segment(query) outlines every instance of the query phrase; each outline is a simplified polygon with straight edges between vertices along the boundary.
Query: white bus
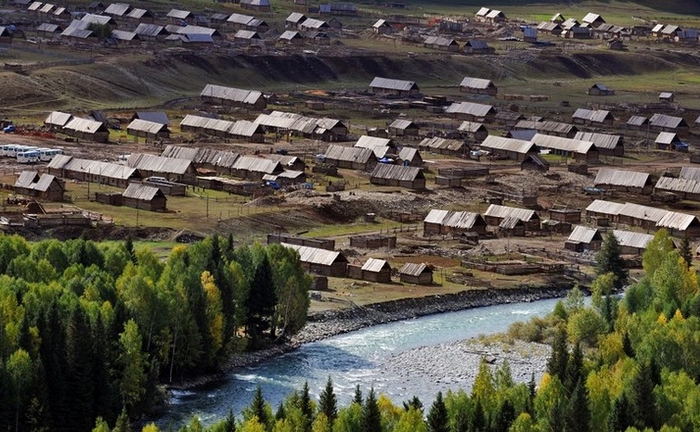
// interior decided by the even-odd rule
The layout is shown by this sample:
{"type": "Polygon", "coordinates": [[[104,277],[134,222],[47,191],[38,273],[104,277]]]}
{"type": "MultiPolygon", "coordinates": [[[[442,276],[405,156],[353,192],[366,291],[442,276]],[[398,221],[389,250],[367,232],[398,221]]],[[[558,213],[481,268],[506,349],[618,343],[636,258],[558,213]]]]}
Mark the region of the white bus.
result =
{"type": "Polygon", "coordinates": [[[43,162],[48,162],[52,160],[56,155],[60,155],[64,153],[62,149],[57,149],[45,148],[43,149],[39,149],[40,155],[40,160],[43,162]]]}
{"type": "Polygon", "coordinates": [[[0,155],[5,156],[9,156],[10,151],[19,145],[15,144],[5,144],[0,147],[0,155]]]}
{"type": "Polygon", "coordinates": [[[17,163],[35,163],[39,162],[40,152],[37,150],[27,150],[29,151],[24,151],[17,153],[17,163]]]}
{"type": "Polygon", "coordinates": [[[37,147],[32,146],[16,145],[9,149],[6,155],[7,156],[12,157],[16,157],[19,153],[28,151],[37,150],[37,147]]]}

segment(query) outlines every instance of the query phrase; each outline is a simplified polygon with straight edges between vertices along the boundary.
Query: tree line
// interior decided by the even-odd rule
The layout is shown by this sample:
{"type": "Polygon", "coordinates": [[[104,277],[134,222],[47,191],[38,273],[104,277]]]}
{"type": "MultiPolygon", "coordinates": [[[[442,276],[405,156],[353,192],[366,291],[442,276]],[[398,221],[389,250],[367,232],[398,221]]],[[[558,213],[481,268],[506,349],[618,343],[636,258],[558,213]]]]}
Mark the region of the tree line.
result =
{"type": "MultiPolygon", "coordinates": [[[[376,395],[372,388],[363,392],[358,385],[351,403],[343,408],[338,406],[330,377],[317,402],[310,397],[308,386],[294,392],[275,409],[266,402],[259,387],[248,407],[237,417],[232,414],[207,428],[195,417],[177,432],[514,432],[690,432],[700,430],[700,297],[697,276],[686,244],[677,249],[663,229],[649,243],[642,259],[644,273],[639,281],[630,285],[617,239],[611,234],[606,236],[603,247],[597,258],[597,277],[592,285],[590,305],[586,305],[582,291],[575,287],[550,315],[512,326],[508,331],[512,336],[550,344],[552,349],[544,376],[537,382],[515,383],[507,361],[495,367],[482,360],[471,389],[438,393],[428,407],[415,397],[398,405],[383,395],[376,395]],[[623,297],[614,295],[626,287],[623,297]]],[[[108,432],[108,425],[98,422],[94,431],[108,432]]],[[[150,423],[142,431],[157,432],[159,428],[150,423]]]]}
{"type": "Polygon", "coordinates": [[[305,324],[309,302],[310,276],[303,270],[297,252],[279,245],[234,247],[233,239],[213,236],[191,246],[175,246],[164,261],[147,248],[135,249],[131,240],[99,244],[83,239],[65,241],[49,240],[31,244],[17,235],[0,235],[0,431],[91,431],[97,417],[110,424],[125,423],[150,409],[163,398],[160,383],[169,383],[194,375],[218,371],[236,353],[265,347],[300,330],[305,324]]]}

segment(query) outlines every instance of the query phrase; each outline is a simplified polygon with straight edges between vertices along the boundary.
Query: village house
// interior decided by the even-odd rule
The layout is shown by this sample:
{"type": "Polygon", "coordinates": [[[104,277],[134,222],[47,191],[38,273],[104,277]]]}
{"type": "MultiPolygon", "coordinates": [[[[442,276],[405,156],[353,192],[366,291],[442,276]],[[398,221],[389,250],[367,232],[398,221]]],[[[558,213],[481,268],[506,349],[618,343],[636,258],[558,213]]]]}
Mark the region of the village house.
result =
{"type": "Polygon", "coordinates": [[[504,156],[512,160],[521,161],[525,160],[531,154],[537,154],[539,151],[538,147],[530,141],[526,141],[490,135],[480,144],[480,149],[488,151],[495,155],[504,156]]]}
{"type": "Polygon", "coordinates": [[[688,152],[688,145],[681,140],[676,133],[668,132],[660,132],[656,138],[654,142],[657,148],[663,150],[683,151],[688,152]]]}
{"type": "Polygon", "coordinates": [[[166,30],[164,26],[153,24],[145,23],[141,23],[135,28],[134,32],[138,35],[141,40],[152,41],[165,40],[165,38],[169,36],[170,33],[166,30]]]}
{"type": "Polygon", "coordinates": [[[300,29],[300,24],[305,21],[308,17],[301,13],[297,12],[293,12],[285,19],[285,29],[300,29]]]}
{"type": "Polygon", "coordinates": [[[434,152],[434,153],[459,157],[465,157],[468,155],[469,147],[462,140],[442,138],[440,137],[435,137],[431,138],[425,138],[418,144],[418,148],[422,151],[434,152]]]}
{"type": "Polygon", "coordinates": [[[489,46],[485,41],[481,40],[468,40],[465,44],[461,50],[466,54],[491,54],[495,53],[495,48],[489,46]]]}
{"type": "Polygon", "coordinates": [[[162,111],[136,111],[130,120],[132,121],[137,119],[155,123],[159,123],[167,126],[171,125],[166,113],[162,111]]]}
{"type": "Polygon", "coordinates": [[[347,273],[348,260],[342,252],[323,249],[313,247],[296,245],[287,243],[280,243],[284,246],[296,250],[299,254],[302,267],[308,272],[315,275],[320,275],[334,277],[345,277],[347,273]]]}
{"type": "Polygon", "coordinates": [[[499,110],[494,117],[494,121],[498,124],[510,127],[514,127],[520,120],[525,120],[525,116],[517,111],[499,110]]]}
{"type": "Polygon", "coordinates": [[[594,222],[599,226],[608,226],[612,223],[617,223],[619,214],[624,204],[605,200],[596,199],[586,207],[586,215],[588,222],[594,222]]]}
{"type": "Polygon", "coordinates": [[[155,19],[155,16],[153,12],[149,10],[140,8],[133,8],[125,17],[131,21],[149,23],[153,23],[155,19]]]}
{"type": "Polygon", "coordinates": [[[285,170],[280,162],[260,157],[243,155],[237,158],[231,168],[231,174],[232,176],[248,180],[262,180],[265,175],[279,175],[285,170]]]}
{"type": "Polygon", "coordinates": [[[635,115],[630,117],[626,124],[626,128],[630,130],[634,130],[643,131],[649,129],[649,121],[648,117],[635,115]]]}
{"type": "Polygon", "coordinates": [[[323,249],[331,251],[335,251],[335,240],[326,238],[310,238],[295,236],[297,235],[281,232],[267,233],[267,244],[280,244],[284,243],[289,244],[323,249]]]}
{"type": "Polygon", "coordinates": [[[184,22],[188,22],[194,20],[194,15],[190,11],[175,9],[171,9],[166,15],[166,19],[172,24],[182,25],[184,22]]]}
{"type": "Polygon", "coordinates": [[[571,233],[565,243],[565,249],[577,252],[592,251],[598,251],[602,244],[603,239],[602,235],[598,229],[588,227],[579,225],[575,225],[571,233]]]}
{"type": "Polygon", "coordinates": [[[348,277],[372,282],[383,283],[391,283],[391,275],[392,271],[391,267],[386,260],[373,258],[369,258],[362,266],[348,265],[348,277]]]}
{"type": "Polygon", "coordinates": [[[278,40],[282,43],[290,45],[303,45],[304,39],[301,34],[297,31],[291,30],[286,30],[279,36],[278,40]]]}
{"type": "Polygon", "coordinates": [[[271,7],[270,0],[240,0],[240,6],[244,9],[249,9],[258,11],[263,12],[271,12],[271,7]]]}
{"type": "Polygon", "coordinates": [[[490,8],[482,7],[475,13],[475,18],[477,21],[486,22],[486,18],[488,14],[491,10],[490,8]]]}
{"type": "Polygon", "coordinates": [[[423,43],[424,47],[454,52],[460,51],[460,46],[454,39],[441,36],[427,36],[423,43]]]}
{"type": "Polygon", "coordinates": [[[661,176],[657,181],[654,187],[655,191],[668,192],[672,193],[680,199],[683,200],[696,201],[700,201],[700,181],[696,179],[680,177],[681,178],[665,177],[661,176]]]}
{"type": "Polygon", "coordinates": [[[58,111],[53,111],[48,115],[44,121],[44,125],[55,131],[62,131],[65,127],[73,118],[72,114],[62,112],[58,111]]]}
{"type": "Polygon", "coordinates": [[[360,170],[367,171],[372,171],[377,164],[377,161],[373,151],[367,148],[349,147],[338,145],[330,145],[326,151],[323,158],[324,163],[341,168],[360,170]]]}
{"type": "Polygon", "coordinates": [[[137,169],[120,164],[92,160],[77,158],[66,155],[57,155],[48,164],[47,169],[49,174],[65,179],[71,179],[99,183],[122,188],[126,188],[132,180],[139,180],[143,177],[137,169]]]}
{"type": "Polygon", "coordinates": [[[560,155],[566,157],[573,157],[576,161],[597,162],[599,159],[599,152],[593,142],[548,135],[538,133],[533,137],[532,142],[537,145],[540,149],[548,149],[553,154],[560,155]]]}
{"type": "Polygon", "coordinates": [[[491,80],[477,78],[465,77],[460,84],[460,91],[469,93],[480,94],[485,94],[495,96],[497,93],[497,88],[491,80]]]}
{"type": "Polygon", "coordinates": [[[207,84],[200,94],[203,102],[218,105],[224,105],[259,110],[266,108],[267,104],[267,100],[261,92],[252,90],[247,90],[211,84],[207,84]]]}
{"type": "Polygon", "coordinates": [[[406,283],[420,285],[432,285],[433,281],[433,269],[424,263],[406,263],[398,271],[401,283],[406,283]]]}
{"type": "Polygon", "coordinates": [[[14,185],[14,193],[36,198],[40,200],[49,201],[63,201],[64,198],[65,186],[64,182],[60,180],[53,175],[45,173],[40,175],[35,171],[22,171],[18,177],[14,185]]]}
{"type": "Polygon", "coordinates": [[[469,102],[454,102],[446,109],[445,113],[449,116],[460,119],[475,122],[490,122],[494,119],[496,112],[492,105],[488,105],[469,102]]]}
{"type": "Polygon", "coordinates": [[[375,167],[370,177],[370,182],[375,185],[384,186],[396,186],[410,189],[419,190],[425,189],[426,185],[426,179],[422,169],[417,167],[387,164],[383,163],[379,163],[375,167]]]}
{"type": "Polygon", "coordinates": [[[545,172],[549,171],[550,165],[547,161],[538,155],[534,154],[529,154],[520,164],[521,171],[534,171],[545,172]]]}
{"type": "Polygon", "coordinates": [[[129,167],[137,169],[143,177],[149,177],[154,176],[166,178],[167,180],[189,184],[196,184],[196,169],[190,159],[179,159],[141,153],[132,153],[128,158],[126,163],[129,167]]]}
{"type": "Polygon", "coordinates": [[[608,156],[616,156],[620,157],[624,156],[624,141],[622,135],[615,135],[587,132],[577,132],[573,139],[593,142],[601,155],[608,156]]]}
{"type": "Polygon", "coordinates": [[[606,22],[600,15],[592,13],[588,13],[583,19],[582,21],[584,24],[588,24],[588,26],[595,29],[599,27],[601,25],[606,23],[606,22]]]}
{"type": "Polygon", "coordinates": [[[491,204],[484,214],[484,218],[487,224],[491,226],[499,226],[505,219],[512,218],[518,219],[524,222],[526,231],[540,231],[540,217],[534,210],[528,209],[504,206],[503,205],[491,204]]]}
{"type": "Polygon", "coordinates": [[[613,95],[615,94],[615,91],[600,83],[595,83],[597,84],[593,84],[587,91],[587,94],[590,95],[604,96],[613,95]]]}
{"type": "Polygon", "coordinates": [[[390,79],[379,77],[375,77],[369,85],[371,92],[376,95],[383,95],[407,97],[419,95],[420,91],[419,87],[417,86],[415,82],[402,80],[390,79]]]}
{"type": "Polygon", "coordinates": [[[673,92],[661,92],[658,97],[659,101],[663,102],[672,103],[674,102],[674,97],[675,97],[673,92]]]}
{"type": "Polygon", "coordinates": [[[694,215],[670,211],[668,211],[656,224],[656,229],[666,229],[671,236],[683,238],[696,238],[700,237],[700,220],[694,215]]]}
{"type": "Polygon", "coordinates": [[[459,126],[458,131],[462,137],[466,138],[469,142],[476,143],[481,142],[486,139],[488,135],[488,131],[486,127],[481,123],[467,121],[463,121],[459,126]]]}
{"type": "Polygon", "coordinates": [[[485,220],[480,214],[472,212],[454,211],[431,209],[429,213],[423,220],[423,235],[426,236],[452,234],[475,233],[481,236],[485,235],[487,225],[485,220]]]}
{"type": "Polygon", "coordinates": [[[620,246],[621,252],[624,255],[632,255],[641,256],[644,252],[649,242],[653,239],[653,235],[636,232],[620,230],[614,230],[613,233],[617,239],[620,246]]]}
{"type": "Polygon", "coordinates": [[[83,118],[77,118],[73,117],[63,128],[62,132],[77,139],[82,139],[97,142],[105,143],[109,141],[109,130],[105,123],[83,118]]]}
{"type": "Polygon", "coordinates": [[[538,30],[544,33],[547,33],[554,36],[560,36],[563,30],[559,22],[545,22],[538,23],[537,30],[538,30]]]}
{"type": "Polygon", "coordinates": [[[608,190],[612,190],[649,195],[653,192],[654,185],[651,177],[648,173],[610,168],[600,168],[594,181],[594,186],[608,190]]]}
{"type": "Polygon", "coordinates": [[[514,129],[519,130],[535,130],[537,133],[568,138],[572,138],[579,132],[575,125],[565,123],[549,121],[521,120],[516,123],[514,129]]]}
{"type": "Polygon", "coordinates": [[[591,28],[582,26],[575,26],[568,29],[562,29],[562,37],[569,39],[591,39],[592,35],[591,28]]]}
{"type": "Polygon", "coordinates": [[[148,120],[134,119],[127,127],[127,133],[135,137],[145,137],[147,140],[166,139],[170,137],[170,131],[167,125],[162,123],[147,121],[148,120]]]}
{"type": "Polygon", "coordinates": [[[355,235],[349,236],[350,247],[365,249],[392,249],[396,248],[396,242],[397,238],[396,235],[378,234],[362,234],[360,235],[355,235]]]}
{"type": "Polygon", "coordinates": [[[122,205],[129,207],[150,211],[165,212],[167,209],[167,199],[165,195],[158,187],[137,183],[130,183],[122,194],[122,205]]]}
{"type": "Polygon", "coordinates": [[[392,139],[388,138],[375,137],[364,135],[357,140],[354,146],[355,147],[371,149],[377,159],[381,159],[387,156],[394,156],[397,150],[397,148],[392,139]]]}
{"type": "Polygon", "coordinates": [[[423,167],[423,160],[421,155],[417,148],[403,146],[398,153],[396,162],[404,166],[419,167],[423,167]]]}
{"type": "Polygon", "coordinates": [[[689,132],[689,124],[681,117],[671,116],[663,114],[653,114],[649,120],[649,126],[651,131],[658,132],[672,132],[684,135],[689,132]]]}
{"type": "Polygon", "coordinates": [[[393,33],[393,29],[389,23],[385,20],[383,19],[378,19],[374,24],[372,28],[372,31],[376,34],[389,34],[393,33]]]}
{"type": "Polygon", "coordinates": [[[410,120],[402,119],[397,119],[392,122],[388,127],[388,131],[390,136],[399,137],[417,137],[419,134],[419,129],[418,125],[414,122],[410,120]]]}
{"type": "Polygon", "coordinates": [[[583,124],[593,126],[601,126],[603,125],[612,126],[615,119],[609,111],[605,110],[591,110],[580,108],[575,111],[572,117],[572,122],[575,124],[583,124]]]}
{"type": "Polygon", "coordinates": [[[497,23],[505,22],[507,19],[506,15],[501,11],[499,10],[490,10],[486,16],[486,21],[494,24],[497,23]]]}
{"type": "Polygon", "coordinates": [[[257,32],[249,30],[238,30],[233,36],[234,43],[241,45],[247,45],[258,44],[263,40],[257,32]]]}

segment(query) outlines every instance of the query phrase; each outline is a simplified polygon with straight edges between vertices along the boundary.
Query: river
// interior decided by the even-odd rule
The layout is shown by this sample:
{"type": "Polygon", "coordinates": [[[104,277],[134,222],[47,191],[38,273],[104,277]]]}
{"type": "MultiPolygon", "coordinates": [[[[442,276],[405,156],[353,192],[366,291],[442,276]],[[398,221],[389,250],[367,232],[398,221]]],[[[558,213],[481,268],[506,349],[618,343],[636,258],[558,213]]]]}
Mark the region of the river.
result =
{"type": "Polygon", "coordinates": [[[553,310],[558,298],[527,303],[516,303],[478,308],[423,317],[375,326],[301,346],[299,349],[250,367],[234,370],[223,380],[194,391],[176,391],[173,396],[172,405],[156,423],[162,428],[170,424],[175,428],[197,415],[203,423],[209,424],[225,416],[230,408],[237,414],[250,403],[254,391],[259,384],[265,397],[272,405],[274,410],[289,393],[301,388],[307,380],[312,394],[316,399],[330,376],[341,407],[351,400],[358,383],[365,392],[372,386],[379,393],[385,394],[398,404],[416,395],[429,407],[437,391],[453,388],[443,383],[426,384],[426,379],[389,372],[383,365],[395,355],[418,347],[453,342],[481,335],[502,332],[512,323],[543,315],[553,310]]]}

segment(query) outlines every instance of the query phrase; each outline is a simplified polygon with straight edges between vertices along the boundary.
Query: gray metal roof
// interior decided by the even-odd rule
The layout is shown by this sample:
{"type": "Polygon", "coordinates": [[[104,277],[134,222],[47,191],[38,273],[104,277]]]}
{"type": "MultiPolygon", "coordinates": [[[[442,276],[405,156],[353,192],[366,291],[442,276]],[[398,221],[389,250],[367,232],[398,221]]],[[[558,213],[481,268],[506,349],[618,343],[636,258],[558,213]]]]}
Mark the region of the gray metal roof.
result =
{"type": "Polygon", "coordinates": [[[658,144],[671,144],[676,142],[680,142],[680,140],[677,135],[676,133],[670,132],[660,132],[654,142],[658,144]]]}
{"type": "Polygon", "coordinates": [[[72,114],[56,111],[52,111],[47,117],[44,121],[45,124],[63,127],[73,118],[72,114]]]}
{"type": "Polygon", "coordinates": [[[404,130],[408,128],[413,126],[417,127],[417,126],[413,121],[404,119],[395,119],[389,126],[389,128],[392,128],[404,130]]]}
{"type": "Polygon", "coordinates": [[[596,146],[598,148],[608,149],[612,150],[622,143],[622,135],[615,135],[598,133],[586,132],[577,132],[574,139],[593,142],[596,146]]]}
{"type": "Polygon", "coordinates": [[[687,229],[692,225],[699,226],[700,222],[696,216],[688,214],[669,211],[657,222],[656,226],[659,228],[666,228],[674,230],[679,230],[683,231],[687,229]]]}
{"type": "Polygon", "coordinates": [[[55,176],[45,173],[40,176],[38,181],[33,185],[33,189],[39,191],[43,192],[47,191],[52,183],[56,180],[55,176]]]}
{"type": "Polygon", "coordinates": [[[420,156],[418,149],[410,147],[402,147],[398,154],[398,158],[403,161],[412,161],[416,156],[420,156]]]}
{"type": "Polygon", "coordinates": [[[249,39],[247,40],[256,39],[260,39],[260,37],[257,32],[249,30],[241,29],[234,34],[234,38],[237,39],[249,39]]]}
{"type": "Polygon", "coordinates": [[[424,41],[424,44],[433,46],[444,47],[448,47],[452,45],[457,45],[457,43],[454,39],[441,36],[427,36],[424,41]]]}
{"type": "Polygon", "coordinates": [[[160,123],[165,125],[169,125],[170,123],[166,113],[162,111],[137,111],[136,114],[136,118],[147,121],[156,123],[160,123]]]}
{"type": "Polygon", "coordinates": [[[356,147],[347,147],[339,145],[330,145],[324,154],[326,159],[351,162],[365,164],[370,160],[375,158],[374,153],[371,149],[356,147]]]}
{"type": "Polygon", "coordinates": [[[286,19],[285,21],[297,24],[303,21],[307,18],[304,14],[296,12],[292,12],[286,19]]]}
{"type": "Polygon", "coordinates": [[[138,183],[130,183],[121,195],[126,198],[131,198],[139,200],[150,201],[158,195],[163,195],[163,194],[158,187],[151,186],[138,183]]]}
{"type": "Polygon", "coordinates": [[[514,111],[505,110],[501,110],[496,113],[496,114],[494,118],[497,120],[504,120],[519,121],[523,119],[524,119],[524,115],[522,113],[514,111]]]}
{"type": "Polygon", "coordinates": [[[48,163],[48,168],[59,169],[83,173],[122,180],[128,180],[136,174],[137,170],[133,168],[124,165],[106,162],[75,158],[71,156],[63,155],[57,155],[48,163]]]}
{"type": "Polygon", "coordinates": [[[651,31],[654,33],[660,32],[664,28],[664,24],[659,23],[654,26],[651,31]]]}
{"type": "Polygon", "coordinates": [[[65,126],[65,129],[72,130],[85,133],[93,133],[97,132],[102,129],[108,131],[102,122],[95,121],[90,119],[78,118],[73,117],[65,126]]]}
{"type": "Polygon", "coordinates": [[[661,32],[662,34],[667,35],[672,35],[681,30],[680,26],[674,25],[666,25],[661,32]]]}
{"type": "Polygon", "coordinates": [[[546,135],[538,133],[533,137],[532,142],[541,148],[548,149],[553,149],[571,152],[581,154],[586,154],[591,151],[596,149],[595,145],[590,141],[585,141],[550,135],[546,135]]]}
{"type": "Polygon", "coordinates": [[[537,27],[538,30],[546,31],[551,32],[558,30],[561,30],[561,26],[559,23],[553,22],[541,22],[537,27]]]}
{"type": "Polygon", "coordinates": [[[301,34],[297,31],[289,30],[285,30],[279,37],[279,39],[284,40],[291,40],[297,38],[302,38],[301,34]]]}
{"type": "Polygon", "coordinates": [[[175,33],[188,35],[191,34],[205,34],[211,36],[215,36],[213,35],[220,33],[215,29],[206,27],[193,25],[188,25],[180,28],[175,33]]]}
{"type": "Polygon", "coordinates": [[[652,126],[670,128],[675,128],[684,126],[688,126],[684,119],[680,117],[670,116],[663,114],[658,114],[658,113],[651,116],[649,120],[650,125],[652,126]]]}
{"type": "Polygon", "coordinates": [[[492,113],[496,114],[493,106],[469,102],[454,102],[447,108],[446,113],[450,114],[450,113],[471,115],[477,117],[484,117],[492,113]]]}
{"type": "Polygon", "coordinates": [[[181,175],[187,173],[191,166],[192,161],[187,159],[178,159],[146,154],[132,153],[127,160],[127,166],[137,169],[146,171],[173,174],[181,175]]]}
{"type": "Polygon", "coordinates": [[[625,204],[610,201],[595,199],[586,209],[586,211],[611,215],[618,215],[625,204]]]}
{"type": "Polygon", "coordinates": [[[134,32],[140,35],[154,37],[166,34],[168,33],[165,27],[159,25],[148,23],[141,23],[135,28],[134,32]]]}
{"type": "Polygon", "coordinates": [[[55,5],[48,3],[44,3],[42,7],[39,10],[39,12],[48,14],[55,6],[55,5]]]}
{"type": "Polygon", "coordinates": [[[464,146],[464,142],[460,140],[442,138],[438,137],[434,137],[432,138],[425,138],[419,143],[419,147],[427,147],[431,149],[440,150],[460,151],[464,146]]]}
{"type": "Polygon", "coordinates": [[[105,14],[119,16],[123,16],[127,14],[131,10],[131,6],[129,4],[119,3],[111,3],[104,11],[105,14]]]}
{"type": "Polygon", "coordinates": [[[366,271],[373,272],[377,273],[381,271],[386,267],[390,269],[390,267],[386,260],[373,258],[369,258],[362,267],[361,270],[366,271]]]}
{"type": "Polygon", "coordinates": [[[61,34],[61,36],[72,37],[83,39],[87,39],[87,38],[92,36],[93,34],[92,30],[83,29],[76,27],[70,26],[64,30],[61,34]]]}
{"type": "Polygon", "coordinates": [[[492,81],[485,79],[468,77],[464,77],[460,84],[460,87],[464,87],[478,89],[487,89],[490,87],[495,87],[492,81]]]}
{"type": "Polygon", "coordinates": [[[248,15],[233,13],[227,20],[227,22],[243,25],[247,25],[250,21],[254,19],[255,17],[248,15]]]}
{"type": "Polygon", "coordinates": [[[153,122],[145,120],[138,119],[134,119],[127,127],[127,131],[137,131],[155,134],[159,133],[164,129],[168,130],[165,124],[153,122]]]}
{"type": "Polygon", "coordinates": [[[600,15],[592,13],[588,13],[583,19],[583,22],[586,23],[593,23],[597,20],[602,18],[600,15]]]}
{"type": "Polygon", "coordinates": [[[612,168],[600,168],[593,183],[597,186],[602,185],[619,186],[643,188],[650,182],[650,174],[643,172],[620,170],[612,168]]]}
{"type": "Polygon", "coordinates": [[[42,23],[41,25],[37,27],[37,32],[41,32],[52,33],[62,30],[60,26],[56,24],[46,23],[42,23]]]}
{"type": "Polygon", "coordinates": [[[399,271],[399,275],[400,274],[418,277],[423,273],[427,271],[432,273],[432,272],[425,263],[405,263],[399,271]]]}
{"type": "Polygon", "coordinates": [[[242,170],[254,172],[260,172],[269,174],[282,171],[284,169],[279,162],[260,157],[252,156],[240,156],[235,162],[232,168],[236,170],[242,170]]]}
{"type": "Polygon", "coordinates": [[[37,11],[42,7],[43,3],[44,2],[35,1],[28,6],[28,10],[31,11],[37,11]]]}
{"type": "Polygon", "coordinates": [[[362,135],[354,145],[356,147],[369,148],[373,148],[378,146],[385,147],[393,147],[393,143],[392,139],[387,138],[375,137],[364,135],[362,135]]]}
{"type": "Polygon", "coordinates": [[[656,223],[662,219],[668,211],[663,209],[626,202],[619,211],[619,215],[626,216],[641,220],[651,221],[656,223]]]}
{"type": "Polygon", "coordinates": [[[648,122],[649,121],[647,117],[641,116],[636,116],[636,115],[630,117],[626,124],[632,126],[641,126],[648,122]]]}
{"type": "Polygon", "coordinates": [[[492,203],[484,214],[486,216],[500,218],[515,217],[525,222],[533,220],[539,220],[539,216],[534,210],[521,208],[511,207],[493,204],[492,203]]]}
{"type": "Polygon", "coordinates": [[[653,239],[653,235],[646,234],[637,232],[618,230],[614,230],[613,233],[617,239],[620,245],[624,247],[631,247],[641,249],[645,249],[648,243],[653,239]]]}
{"type": "Polygon", "coordinates": [[[211,84],[207,84],[201,92],[199,97],[209,97],[216,98],[253,105],[261,98],[263,98],[263,94],[258,91],[241,89],[211,84]]]}
{"type": "Polygon", "coordinates": [[[200,149],[198,148],[183,147],[174,145],[167,145],[160,156],[182,159],[186,159],[194,161],[200,149]]]}
{"type": "Polygon", "coordinates": [[[700,194],[700,181],[692,178],[684,178],[660,177],[655,186],[656,189],[660,190],[693,194],[700,194]]]}
{"type": "Polygon", "coordinates": [[[127,15],[127,17],[135,19],[140,19],[144,17],[145,16],[152,16],[153,14],[149,10],[138,8],[133,8],[127,15]]]}
{"type": "Polygon", "coordinates": [[[481,123],[468,121],[463,121],[460,126],[459,125],[458,131],[463,132],[474,133],[478,131],[483,128],[485,130],[485,126],[481,123]]]}
{"type": "Polygon", "coordinates": [[[499,16],[505,17],[505,15],[502,11],[496,10],[490,10],[488,14],[485,16],[488,18],[495,18],[499,16]]]}
{"type": "Polygon", "coordinates": [[[370,84],[369,87],[374,88],[378,88],[395,90],[402,91],[410,91],[418,88],[415,82],[402,80],[384,78],[380,77],[375,77],[370,84]]]}
{"type": "Polygon", "coordinates": [[[523,221],[517,217],[511,216],[509,216],[502,219],[498,226],[502,229],[512,229],[516,228],[519,224],[523,224],[523,221]]]}
{"type": "Polygon", "coordinates": [[[211,118],[187,114],[180,123],[180,127],[185,126],[196,128],[201,128],[206,129],[210,124],[214,124],[220,120],[211,118]]]}
{"type": "Polygon", "coordinates": [[[377,29],[382,27],[389,26],[390,26],[387,21],[383,19],[378,19],[373,26],[373,28],[377,29]]]}
{"type": "Polygon", "coordinates": [[[245,137],[251,137],[258,133],[262,133],[261,126],[259,124],[245,120],[238,120],[232,125],[228,131],[228,133],[234,136],[245,137]]]}
{"type": "Polygon", "coordinates": [[[37,171],[22,171],[18,177],[14,185],[16,187],[29,188],[35,181],[39,175],[37,171]]]}
{"type": "Polygon", "coordinates": [[[574,124],[564,123],[552,121],[541,121],[525,120],[521,120],[516,124],[515,128],[520,129],[534,129],[539,132],[543,132],[563,134],[568,134],[577,129],[574,124]]]}
{"type": "Polygon", "coordinates": [[[682,167],[680,173],[680,178],[691,179],[691,180],[700,181],[700,167],[696,167],[686,166],[687,167],[682,167]]]}
{"type": "Polygon", "coordinates": [[[376,178],[403,181],[413,181],[417,179],[425,179],[422,169],[417,167],[404,166],[400,165],[395,165],[380,163],[374,169],[371,175],[371,178],[376,178]]]}
{"type": "Polygon", "coordinates": [[[472,212],[442,210],[432,209],[426,217],[425,216],[424,222],[438,224],[449,227],[467,229],[473,228],[480,219],[483,223],[483,219],[480,214],[472,212]]]}
{"type": "Polygon", "coordinates": [[[171,9],[166,16],[166,18],[169,18],[185,20],[189,18],[192,13],[190,11],[175,9],[171,9]]]}
{"type": "Polygon", "coordinates": [[[301,22],[300,26],[303,28],[308,29],[315,29],[317,30],[329,27],[327,23],[324,21],[311,18],[307,18],[307,19],[302,22],[301,22]]]}
{"type": "Polygon", "coordinates": [[[532,142],[490,135],[481,143],[481,149],[501,150],[514,152],[522,154],[526,154],[531,152],[536,151],[536,146],[532,142]]]}
{"type": "Polygon", "coordinates": [[[604,110],[591,110],[580,108],[575,111],[572,117],[575,119],[582,119],[590,121],[596,123],[601,123],[611,117],[610,111],[604,110]]]}
{"type": "Polygon", "coordinates": [[[116,30],[112,30],[111,37],[117,40],[126,41],[131,41],[135,39],[138,39],[138,35],[134,32],[126,31],[122,30],[118,30],[114,29],[116,30]]]}
{"type": "Polygon", "coordinates": [[[281,243],[283,246],[294,249],[299,253],[301,262],[329,266],[338,261],[343,262],[347,262],[347,260],[342,253],[335,251],[305,246],[289,244],[287,243],[281,243]]]}
{"type": "Polygon", "coordinates": [[[600,233],[597,229],[579,225],[575,225],[573,229],[567,240],[569,242],[577,243],[590,244],[594,240],[601,240],[602,242],[602,237],[600,233]]]}
{"type": "Polygon", "coordinates": [[[482,7],[476,12],[475,16],[485,17],[487,16],[491,9],[486,7],[482,7]]]}

